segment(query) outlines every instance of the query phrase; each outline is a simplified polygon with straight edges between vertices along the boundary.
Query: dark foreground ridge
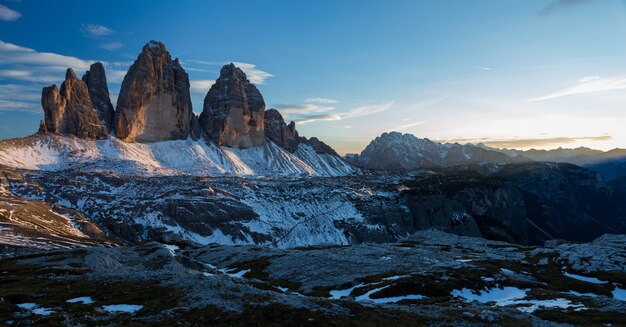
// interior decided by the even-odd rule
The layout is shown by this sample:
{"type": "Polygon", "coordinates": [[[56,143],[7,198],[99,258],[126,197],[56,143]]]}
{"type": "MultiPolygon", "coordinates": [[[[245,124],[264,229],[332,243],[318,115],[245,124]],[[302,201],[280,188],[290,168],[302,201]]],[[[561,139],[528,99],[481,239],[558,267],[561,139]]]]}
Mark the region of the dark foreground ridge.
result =
{"type": "Polygon", "coordinates": [[[404,326],[427,325],[546,325],[559,324],[588,325],[621,324],[626,307],[626,258],[623,251],[626,241],[624,236],[605,236],[591,243],[581,244],[553,242],[543,247],[521,247],[516,245],[430,231],[422,232],[396,243],[372,245],[302,247],[286,250],[249,246],[230,246],[216,245],[200,247],[180,243],[167,245],[150,242],[131,247],[99,247],[28,254],[0,260],[0,299],[0,321],[17,325],[107,325],[111,324],[160,325],[245,325],[252,323],[259,325],[395,325],[404,326]]]}

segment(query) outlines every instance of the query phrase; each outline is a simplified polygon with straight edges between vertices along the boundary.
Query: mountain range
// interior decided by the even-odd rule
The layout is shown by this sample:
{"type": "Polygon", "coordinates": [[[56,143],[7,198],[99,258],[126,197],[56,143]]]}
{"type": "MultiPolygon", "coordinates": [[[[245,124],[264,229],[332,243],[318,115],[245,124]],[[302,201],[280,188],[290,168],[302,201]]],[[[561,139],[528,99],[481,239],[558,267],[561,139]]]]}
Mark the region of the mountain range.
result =
{"type": "Polygon", "coordinates": [[[138,322],[148,325],[264,325],[280,323],[287,325],[538,325],[622,322],[626,289],[624,244],[626,229],[626,179],[622,173],[625,150],[602,152],[586,149],[539,151],[500,150],[480,145],[444,144],[398,132],[382,133],[359,154],[343,157],[317,137],[300,137],[294,121],[287,123],[278,110],[265,108],[265,99],[240,68],[227,63],[205,97],[201,115],[194,115],[189,94],[189,79],[179,60],[171,58],[162,42],[148,41],[124,78],[116,106],[111,102],[103,65],[95,62],[81,79],[69,68],[62,85],[45,87],[41,93],[44,118],[36,135],[0,141],[0,322],[17,325],[126,325],[138,322]]]}
{"type": "Polygon", "coordinates": [[[596,150],[584,147],[573,149],[566,149],[538,150],[534,149],[526,150],[498,149],[479,144],[440,143],[426,139],[420,139],[411,134],[404,134],[397,132],[389,132],[376,138],[359,154],[346,154],[345,159],[354,165],[371,169],[401,171],[447,167],[471,164],[481,164],[490,163],[499,164],[533,162],[546,162],[569,163],[590,169],[597,172],[608,180],[620,177],[626,176],[626,149],[615,149],[608,151],[596,150]]]}

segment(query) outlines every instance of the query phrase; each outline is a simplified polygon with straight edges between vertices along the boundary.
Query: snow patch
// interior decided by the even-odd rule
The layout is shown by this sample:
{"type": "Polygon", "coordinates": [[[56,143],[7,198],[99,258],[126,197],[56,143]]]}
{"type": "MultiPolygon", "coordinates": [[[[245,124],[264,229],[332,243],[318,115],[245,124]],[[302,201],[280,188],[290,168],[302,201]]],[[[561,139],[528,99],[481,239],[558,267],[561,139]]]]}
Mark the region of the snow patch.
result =
{"type": "Polygon", "coordinates": [[[589,277],[580,275],[563,272],[564,275],[571,278],[582,281],[595,284],[605,284],[608,282],[606,281],[602,281],[598,279],[593,277],[589,277]]]}
{"type": "Polygon", "coordinates": [[[95,301],[90,297],[76,297],[78,298],[73,298],[66,301],[68,303],[76,303],[89,304],[93,304],[95,301]]]}
{"type": "Polygon", "coordinates": [[[102,307],[102,309],[108,312],[113,313],[133,313],[138,311],[142,309],[143,307],[142,305],[120,304],[117,304],[113,305],[106,305],[102,307]]]}

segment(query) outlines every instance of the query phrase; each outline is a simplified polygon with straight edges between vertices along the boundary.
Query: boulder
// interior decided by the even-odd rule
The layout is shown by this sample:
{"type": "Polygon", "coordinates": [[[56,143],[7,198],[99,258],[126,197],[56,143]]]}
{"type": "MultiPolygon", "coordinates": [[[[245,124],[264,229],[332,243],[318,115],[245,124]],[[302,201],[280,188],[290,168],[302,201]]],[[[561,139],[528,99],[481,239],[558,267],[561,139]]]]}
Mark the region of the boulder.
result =
{"type": "Polygon", "coordinates": [[[108,137],[108,129],[101,122],[100,117],[90,98],[88,90],[87,84],[78,78],[72,69],[68,67],[65,80],[62,84],[60,89],[55,85],[43,88],[42,95],[42,106],[45,116],[44,121],[45,127],[40,125],[40,132],[59,134],[68,134],[89,139],[102,139],[108,137]]]}
{"type": "Polygon", "coordinates": [[[265,102],[261,94],[255,86],[248,80],[246,74],[232,63],[223,67],[220,72],[220,76],[208,92],[204,100],[204,105],[199,121],[201,128],[212,141],[219,145],[240,148],[254,147],[265,144],[264,121],[265,102]]]}
{"type": "Polygon", "coordinates": [[[193,115],[189,90],[190,86],[188,76],[178,60],[172,60],[163,43],[151,41],[143,47],[142,51],[124,78],[117,104],[114,122],[115,135],[125,142],[152,142],[187,138],[190,132],[193,115]]]}

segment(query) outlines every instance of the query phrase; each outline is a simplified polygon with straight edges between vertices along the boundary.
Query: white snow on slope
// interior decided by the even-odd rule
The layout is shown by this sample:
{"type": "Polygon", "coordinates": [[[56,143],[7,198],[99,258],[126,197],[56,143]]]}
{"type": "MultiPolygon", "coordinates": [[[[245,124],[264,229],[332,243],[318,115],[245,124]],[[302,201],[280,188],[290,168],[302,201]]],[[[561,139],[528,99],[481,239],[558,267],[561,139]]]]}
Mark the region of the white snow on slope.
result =
{"type": "Polygon", "coordinates": [[[126,143],[114,138],[96,141],[79,139],[74,137],[46,136],[35,136],[27,138],[0,142],[0,164],[16,168],[53,171],[71,168],[79,168],[90,171],[112,171],[120,175],[182,175],[215,176],[225,175],[240,176],[336,176],[351,174],[355,169],[340,158],[326,154],[317,154],[309,145],[301,144],[295,153],[290,153],[271,142],[261,147],[242,149],[219,147],[213,144],[189,139],[147,143],[126,143]]]}

